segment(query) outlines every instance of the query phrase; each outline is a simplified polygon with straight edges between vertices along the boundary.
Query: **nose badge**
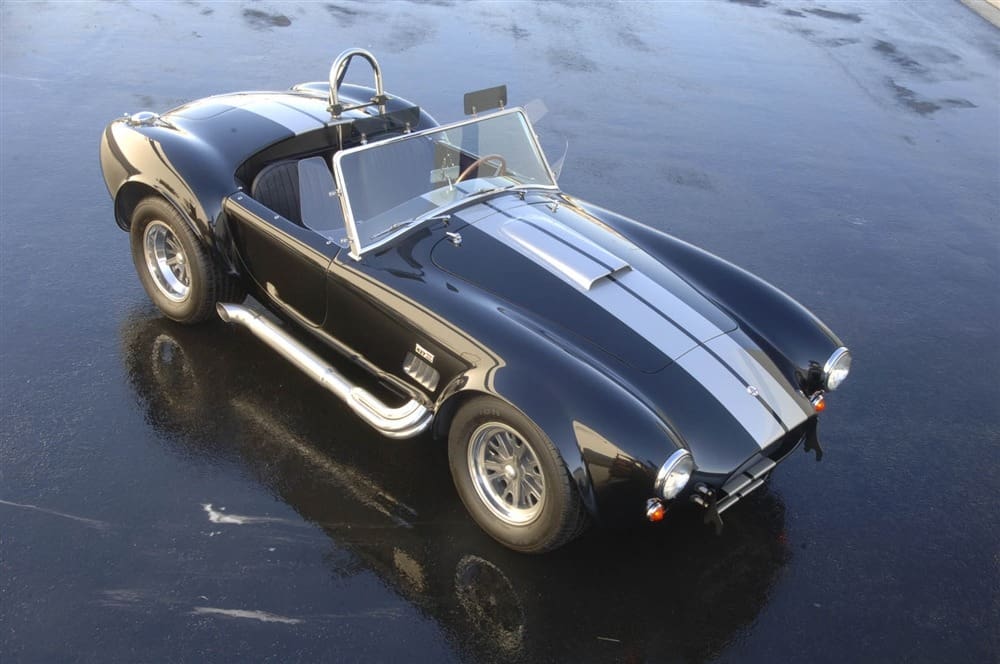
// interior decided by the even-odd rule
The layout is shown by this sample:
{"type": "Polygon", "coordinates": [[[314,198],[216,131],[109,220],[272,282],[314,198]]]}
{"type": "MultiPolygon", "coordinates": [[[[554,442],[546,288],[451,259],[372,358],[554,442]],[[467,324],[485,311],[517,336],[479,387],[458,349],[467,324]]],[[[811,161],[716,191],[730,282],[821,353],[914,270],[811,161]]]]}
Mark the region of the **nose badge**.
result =
{"type": "Polygon", "coordinates": [[[759,391],[757,387],[752,385],[748,385],[746,389],[749,394],[754,397],[760,396],[759,395],[759,391]]]}

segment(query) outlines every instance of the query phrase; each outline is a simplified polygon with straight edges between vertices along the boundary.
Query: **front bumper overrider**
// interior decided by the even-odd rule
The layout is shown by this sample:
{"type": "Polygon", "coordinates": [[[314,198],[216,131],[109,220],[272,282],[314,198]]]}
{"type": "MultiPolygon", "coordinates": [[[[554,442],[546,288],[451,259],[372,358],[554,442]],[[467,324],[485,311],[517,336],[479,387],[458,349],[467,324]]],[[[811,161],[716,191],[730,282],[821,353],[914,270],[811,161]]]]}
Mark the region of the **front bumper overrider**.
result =
{"type": "MultiPolygon", "coordinates": [[[[817,461],[823,457],[817,434],[817,418],[811,419],[794,429],[770,446],[755,454],[729,475],[719,479],[694,476],[688,488],[672,501],[671,508],[687,503],[691,503],[704,510],[704,522],[714,524],[717,532],[721,532],[723,525],[721,515],[741,500],[762,487],[776,466],[793,451],[805,443],[805,451],[815,451],[817,461]]],[[[669,508],[659,497],[653,497],[646,502],[646,516],[649,521],[661,521],[669,508]]]]}

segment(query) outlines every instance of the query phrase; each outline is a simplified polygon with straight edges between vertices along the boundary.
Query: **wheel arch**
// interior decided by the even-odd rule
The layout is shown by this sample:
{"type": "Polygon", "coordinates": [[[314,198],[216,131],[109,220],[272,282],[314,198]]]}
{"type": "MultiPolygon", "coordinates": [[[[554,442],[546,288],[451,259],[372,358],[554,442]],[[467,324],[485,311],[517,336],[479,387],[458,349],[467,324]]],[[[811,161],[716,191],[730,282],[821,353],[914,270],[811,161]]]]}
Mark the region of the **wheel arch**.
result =
{"type": "Polygon", "coordinates": [[[447,392],[440,398],[435,410],[434,419],[431,428],[432,438],[437,441],[447,441],[452,422],[459,409],[470,401],[480,396],[491,396],[498,399],[497,395],[484,390],[469,388],[471,389],[454,390],[447,392]]]}
{"type": "Polygon", "coordinates": [[[115,194],[114,204],[115,220],[119,227],[126,232],[130,230],[131,224],[131,218],[137,206],[145,199],[151,197],[158,197],[174,208],[200,241],[205,242],[206,240],[204,231],[198,226],[169,193],[163,190],[138,179],[132,179],[124,183],[115,194]]]}
{"type": "MultiPolygon", "coordinates": [[[[159,198],[172,207],[192,232],[197,240],[213,255],[219,258],[229,274],[237,279],[242,276],[231,250],[227,251],[228,228],[226,224],[216,224],[222,236],[221,240],[217,235],[195,220],[196,210],[184,208],[170,192],[147,182],[142,179],[135,177],[122,184],[114,195],[114,212],[117,225],[126,232],[130,231],[132,217],[135,210],[142,201],[151,197],[159,198]]],[[[220,212],[220,216],[225,212],[220,212]]]]}
{"type": "Polygon", "coordinates": [[[576,490],[588,513],[595,516],[598,514],[598,506],[593,484],[585,463],[581,463],[584,455],[576,442],[570,447],[564,437],[551,436],[545,425],[511,400],[496,392],[485,389],[471,387],[453,393],[447,396],[438,408],[432,426],[433,439],[447,442],[453,420],[462,407],[482,396],[498,400],[516,411],[533,423],[551,440],[561,457],[572,480],[571,484],[576,490]]]}
{"type": "Polygon", "coordinates": [[[540,365],[527,363],[525,369],[508,366],[481,374],[462,375],[453,382],[454,389],[445,388],[438,403],[432,429],[434,439],[447,440],[452,422],[461,408],[478,397],[487,396],[501,401],[535,424],[553,444],[561,457],[587,512],[600,521],[613,522],[637,513],[643,501],[650,496],[657,468],[680,444],[678,436],[646,405],[593,368],[574,369],[560,361],[548,370],[535,370],[540,365]],[[622,476],[616,469],[629,468],[629,476],[622,476]],[[564,378],[568,372],[572,372],[573,380],[564,378]]]}

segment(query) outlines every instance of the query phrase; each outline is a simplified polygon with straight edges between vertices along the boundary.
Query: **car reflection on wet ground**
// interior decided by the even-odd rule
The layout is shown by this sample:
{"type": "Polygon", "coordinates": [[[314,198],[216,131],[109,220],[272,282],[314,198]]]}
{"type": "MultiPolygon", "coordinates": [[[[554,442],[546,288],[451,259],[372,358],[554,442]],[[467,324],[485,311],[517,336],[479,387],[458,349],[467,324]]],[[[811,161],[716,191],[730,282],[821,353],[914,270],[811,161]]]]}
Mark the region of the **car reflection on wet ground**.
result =
{"type": "Polygon", "coordinates": [[[83,659],[594,660],[996,661],[998,651],[996,462],[1000,244],[1000,52],[996,29],[957,3],[742,2],[619,5],[396,3],[4,4],[2,10],[0,307],[2,414],[0,429],[0,650],[10,661],[83,659]],[[570,150],[560,183],[566,190],[669,231],[749,268],[809,306],[843,336],[858,358],[849,383],[832,397],[820,431],[828,453],[820,465],[801,453],[784,463],[763,491],[733,509],[719,538],[692,513],[677,513],[655,529],[597,530],[556,554],[528,558],[502,549],[470,523],[451,484],[443,445],[382,440],[254,339],[218,324],[188,329],[160,319],[142,293],[100,180],[96,157],[98,133],[112,116],[230,90],[279,88],[324,76],[334,54],[356,44],[377,53],[390,91],[417,101],[443,122],[459,118],[462,92],[506,81],[514,103],[542,98],[550,111],[538,125],[544,143],[570,150]]]}
{"type": "MultiPolygon", "coordinates": [[[[309,540],[326,533],[337,552],[329,566],[332,576],[370,575],[438,624],[449,644],[478,660],[516,655],[558,659],[586,657],[594,646],[591,639],[576,638],[581,633],[599,636],[606,643],[626,644],[620,653],[642,656],[649,644],[697,661],[719,651],[740,628],[750,625],[789,555],[783,533],[785,511],[779,498],[765,494],[757,500],[751,517],[734,523],[719,540],[689,513],[680,526],[689,535],[679,544],[666,531],[595,538],[585,549],[587,557],[611,562],[627,549],[627,564],[605,564],[582,577],[576,562],[583,551],[578,546],[565,554],[530,558],[502,549],[483,537],[451,498],[450,477],[440,464],[442,455],[412,445],[390,456],[356,453],[373,436],[353,421],[331,435],[328,421],[286,415],[302,407],[306,412],[324,409],[324,397],[274,357],[258,369],[295,389],[276,393],[270,386],[240,379],[239,357],[253,351],[250,338],[220,353],[216,349],[229,343],[227,329],[191,329],[139,314],[122,327],[128,378],[150,424],[176,452],[205,460],[231,459],[301,518],[240,515],[221,506],[205,504],[211,536],[224,535],[226,526],[251,526],[253,548],[285,549],[305,523],[314,525],[309,540]],[[698,568],[671,564],[676,559],[699,558],[698,568]],[[628,611],[607,613],[618,601],[627,604],[628,611]],[[696,641],[687,638],[693,629],[701,635],[696,641]]],[[[303,621],[295,614],[269,617],[274,621],[303,621]]]]}

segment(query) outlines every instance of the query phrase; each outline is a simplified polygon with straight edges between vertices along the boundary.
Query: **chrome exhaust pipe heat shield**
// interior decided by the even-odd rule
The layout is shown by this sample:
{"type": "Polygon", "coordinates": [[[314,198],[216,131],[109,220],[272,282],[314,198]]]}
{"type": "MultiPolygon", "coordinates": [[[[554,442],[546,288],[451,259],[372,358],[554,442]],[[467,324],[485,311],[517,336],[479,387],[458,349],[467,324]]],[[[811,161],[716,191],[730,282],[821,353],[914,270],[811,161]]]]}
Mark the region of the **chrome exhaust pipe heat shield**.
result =
{"type": "Polygon", "coordinates": [[[217,312],[224,322],[241,325],[270,347],[344,402],[351,410],[384,436],[396,439],[410,438],[424,431],[432,421],[432,413],[413,399],[396,408],[390,407],[366,390],[351,383],[341,374],[291,336],[279,326],[264,318],[260,313],[241,305],[217,303],[217,312]]]}

